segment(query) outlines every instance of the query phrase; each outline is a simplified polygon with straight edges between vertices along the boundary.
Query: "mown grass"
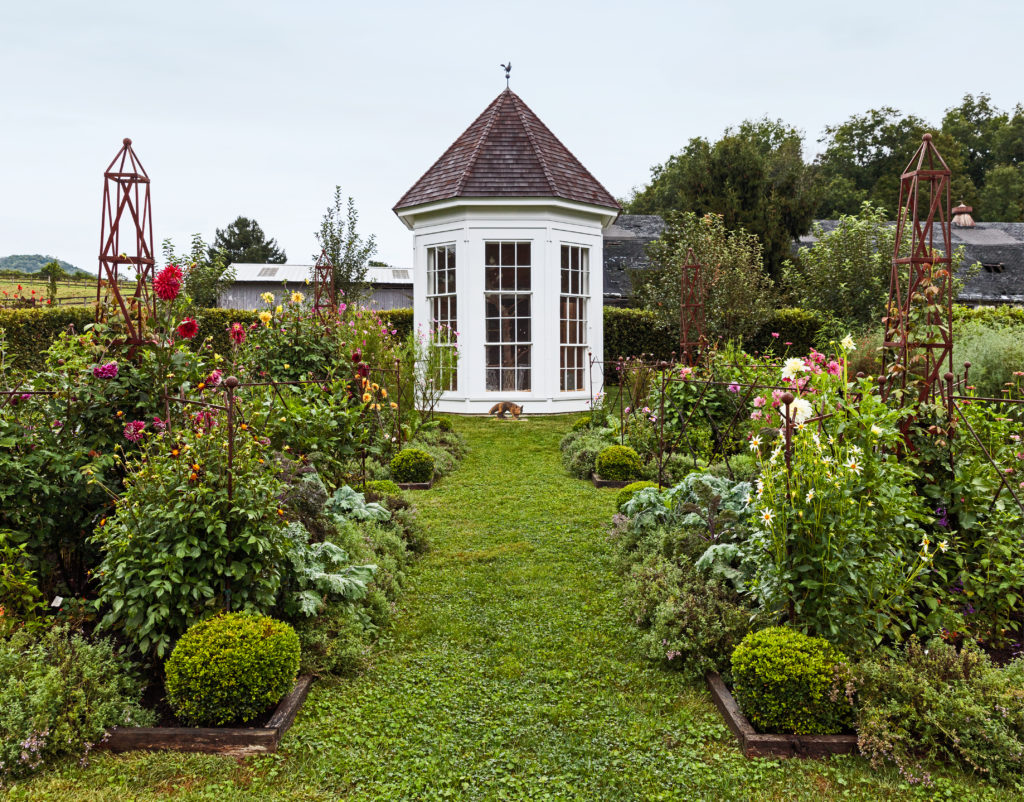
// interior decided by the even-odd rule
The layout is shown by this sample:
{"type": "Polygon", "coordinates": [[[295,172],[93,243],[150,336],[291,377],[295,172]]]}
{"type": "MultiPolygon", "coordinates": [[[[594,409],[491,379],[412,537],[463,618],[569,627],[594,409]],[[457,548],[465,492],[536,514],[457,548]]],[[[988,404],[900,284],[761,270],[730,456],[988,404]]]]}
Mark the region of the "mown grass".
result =
{"type": "Polygon", "coordinates": [[[558,463],[557,442],[571,419],[557,416],[514,424],[485,419],[460,420],[456,427],[468,436],[472,450],[460,469],[430,491],[414,495],[435,546],[413,571],[413,582],[371,669],[358,679],[316,685],[296,725],[287,735],[280,753],[239,762],[224,757],[166,754],[98,755],[86,769],[68,763],[9,793],[9,799],[86,800],[170,798],[192,800],[281,799],[308,800],[759,800],[1018,799],[1021,795],[950,772],[929,789],[907,787],[892,770],[875,771],[856,756],[822,761],[744,760],[703,689],[683,683],[679,677],[638,658],[605,534],[616,491],[599,491],[566,475],[558,463]]]}

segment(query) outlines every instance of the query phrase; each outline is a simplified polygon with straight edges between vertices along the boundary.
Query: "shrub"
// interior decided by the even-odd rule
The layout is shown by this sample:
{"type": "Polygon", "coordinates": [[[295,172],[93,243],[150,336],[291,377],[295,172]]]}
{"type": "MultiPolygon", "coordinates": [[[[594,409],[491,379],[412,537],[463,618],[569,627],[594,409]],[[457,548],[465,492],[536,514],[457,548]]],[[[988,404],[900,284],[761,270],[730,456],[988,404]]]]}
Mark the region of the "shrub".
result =
{"type": "Polygon", "coordinates": [[[438,427],[439,431],[446,433],[449,433],[453,431],[453,425],[450,419],[445,417],[437,419],[438,427]]]}
{"type": "Polygon", "coordinates": [[[621,511],[624,505],[640,490],[650,487],[658,488],[657,483],[645,480],[632,483],[621,489],[616,497],[616,509],[621,511]]]}
{"type": "Polygon", "coordinates": [[[844,693],[836,685],[839,669],[845,658],[835,647],[822,638],[812,637],[786,627],[771,627],[746,636],[733,653],[731,661],[735,695],[745,715],[759,731],[801,734],[832,734],[842,732],[852,721],[852,708],[844,693]]]}
{"type": "Polygon", "coordinates": [[[368,648],[366,627],[360,622],[357,610],[350,604],[330,604],[319,615],[298,621],[295,626],[301,648],[300,673],[321,677],[329,675],[342,676],[352,676],[361,672],[366,665],[368,648]]]}
{"type": "Polygon", "coordinates": [[[392,478],[395,482],[412,483],[423,483],[430,482],[434,475],[434,458],[421,449],[407,448],[399,452],[390,462],[390,467],[392,478]]]}
{"type": "Polygon", "coordinates": [[[997,398],[1001,397],[1007,383],[1013,383],[1013,372],[1024,370],[1024,339],[1021,328],[1002,325],[985,324],[983,317],[960,327],[955,340],[953,365],[956,372],[962,372],[964,363],[969,361],[971,365],[968,375],[969,381],[979,396],[997,398]]]}
{"type": "Polygon", "coordinates": [[[365,493],[371,493],[383,498],[394,497],[401,497],[402,491],[394,481],[390,480],[372,480],[366,482],[363,489],[365,493]]]}
{"type": "Polygon", "coordinates": [[[597,457],[595,465],[597,474],[604,479],[619,481],[635,478],[640,475],[643,467],[638,454],[632,448],[625,446],[612,445],[601,451],[597,457]]]}
{"type": "Polygon", "coordinates": [[[166,687],[168,700],[177,716],[190,725],[218,726],[232,722],[248,722],[278,702],[293,686],[300,664],[300,643],[294,629],[286,623],[265,616],[242,613],[232,613],[211,618],[193,625],[179,640],[166,664],[166,687]]]}
{"type": "Polygon", "coordinates": [[[586,414],[576,419],[572,424],[570,428],[570,432],[575,432],[588,429],[593,425],[592,415],[586,414]]]}
{"type": "Polygon", "coordinates": [[[0,779],[28,774],[53,758],[69,755],[84,757],[104,736],[105,730],[114,726],[154,724],[152,714],[138,705],[143,686],[129,674],[127,661],[116,652],[108,639],[91,643],[65,626],[56,626],[37,636],[23,630],[0,642],[0,753],[0,779]]]}
{"type": "Polygon", "coordinates": [[[725,584],[702,577],[688,560],[674,561],[657,554],[650,554],[641,562],[632,567],[626,584],[625,603],[636,625],[642,628],[641,642],[646,656],[683,673],[688,679],[700,680],[709,669],[719,671],[729,679],[729,659],[734,649],[751,627],[751,612],[736,603],[734,594],[725,584]]]}
{"type": "Polygon", "coordinates": [[[585,433],[576,439],[563,451],[562,462],[572,476],[582,479],[588,479],[595,470],[597,457],[610,443],[604,435],[592,433],[585,433]]]}
{"type": "Polygon", "coordinates": [[[111,518],[101,520],[93,537],[104,553],[99,569],[99,601],[105,613],[101,626],[118,629],[146,656],[164,657],[175,640],[194,622],[228,602],[235,608],[269,612],[277,602],[282,580],[287,574],[291,547],[278,499],[285,491],[266,448],[253,437],[236,437],[233,456],[233,494],[228,494],[227,452],[217,428],[208,433],[186,427],[154,436],[146,448],[146,460],[134,465],[111,518]]]}
{"type": "Polygon", "coordinates": [[[456,458],[448,448],[438,442],[430,442],[416,438],[407,443],[407,449],[415,449],[426,454],[433,459],[433,476],[445,476],[453,472],[457,466],[456,458]]]}
{"type": "Polygon", "coordinates": [[[916,637],[909,639],[904,652],[896,657],[864,661],[853,670],[858,710],[857,725],[860,751],[876,766],[891,762],[897,766],[902,776],[911,782],[929,782],[926,764],[956,762],[997,780],[1011,773],[1020,775],[1024,766],[1024,660],[1018,659],[1003,668],[995,667],[984,653],[968,641],[959,653],[954,645],[935,638],[924,649],[916,637]]]}
{"type": "Polygon", "coordinates": [[[788,352],[794,354],[807,354],[815,347],[822,349],[828,344],[819,342],[824,321],[821,315],[813,310],[800,308],[781,308],[775,310],[765,321],[756,334],[746,342],[747,348],[754,353],[762,353],[772,349],[775,353],[788,352]],[[792,343],[788,347],[785,343],[792,343]]]}
{"type": "Polygon", "coordinates": [[[728,457],[727,461],[718,462],[708,467],[708,473],[715,476],[726,478],[732,476],[736,481],[751,482],[759,475],[760,469],[755,458],[748,454],[739,454],[728,457]]]}
{"type": "Polygon", "coordinates": [[[643,354],[652,354],[655,359],[670,359],[679,346],[679,334],[678,325],[674,328],[661,325],[655,313],[640,309],[605,306],[603,314],[604,330],[604,371],[606,384],[617,384],[619,380],[616,369],[619,357],[639,356],[643,354]]]}
{"type": "Polygon", "coordinates": [[[397,342],[404,342],[413,331],[413,308],[395,308],[397,309],[383,310],[379,312],[382,321],[386,322],[390,329],[396,332],[393,336],[397,342]]]}

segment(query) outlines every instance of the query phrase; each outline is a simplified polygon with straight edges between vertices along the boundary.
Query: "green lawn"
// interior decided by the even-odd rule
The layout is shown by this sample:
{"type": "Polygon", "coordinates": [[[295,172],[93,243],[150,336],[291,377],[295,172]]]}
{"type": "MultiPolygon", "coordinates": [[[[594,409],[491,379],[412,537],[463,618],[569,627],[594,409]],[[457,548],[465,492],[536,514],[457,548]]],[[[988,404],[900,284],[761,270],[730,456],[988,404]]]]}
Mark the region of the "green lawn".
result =
{"type": "Polygon", "coordinates": [[[374,666],[358,679],[316,686],[279,754],[239,762],[230,758],[168,754],[98,755],[87,769],[68,764],[9,792],[9,799],[68,800],[173,799],[424,800],[444,799],[487,800],[759,800],[1018,799],[1019,795],[949,774],[930,789],[909,789],[890,771],[873,771],[862,759],[850,757],[821,762],[746,760],[740,755],[703,688],[693,686],[637,657],[605,534],[616,490],[599,491],[566,475],[558,463],[557,442],[571,420],[564,416],[515,423],[473,418],[456,422],[473,449],[459,470],[432,490],[413,496],[433,534],[434,548],[415,568],[394,628],[377,650],[374,666]]]}

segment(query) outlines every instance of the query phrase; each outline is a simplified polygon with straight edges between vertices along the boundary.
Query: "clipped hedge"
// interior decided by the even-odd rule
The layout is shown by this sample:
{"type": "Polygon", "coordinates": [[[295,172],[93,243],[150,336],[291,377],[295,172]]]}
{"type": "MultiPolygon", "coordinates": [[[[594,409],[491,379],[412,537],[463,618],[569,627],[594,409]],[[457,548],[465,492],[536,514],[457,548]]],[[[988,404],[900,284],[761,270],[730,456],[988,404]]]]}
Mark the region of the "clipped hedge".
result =
{"type": "Polygon", "coordinates": [[[755,335],[745,345],[746,349],[753,353],[762,353],[770,348],[777,354],[787,352],[793,355],[806,355],[814,346],[820,350],[826,347],[827,343],[820,342],[823,327],[825,322],[821,315],[812,310],[791,307],[777,309],[764,323],[755,335]],[[772,333],[778,333],[779,337],[773,337],[772,333]],[[793,344],[786,346],[787,341],[793,344]]]}
{"type": "Polygon", "coordinates": [[[387,321],[390,328],[397,331],[395,336],[403,340],[413,331],[413,308],[395,308],[397,309],[385,310],[380,311],[381,318],[387,321]]]}
{"type": "Polygon", "coordinates": [[[403,483],[426,483],[432,481],[435,470],[435,460],[433,456],[422,449],[414,448],[407,448],[400,451],[391,461],[389,465],[393,481],[403,483]]]}
{"type": "Polygon", "coordinates": [[[200,346],[209,336],[214,351],[223,355],[230,354],[232,345],[228,337],[228,330],[232,322],[240,322],[247,326],[258,320],[256,311],[213,308],[201,310],[195,314],[199,327],[199,333],[191,342],[200,346]]]}
{"type": "Polygon", "coordinates": [[[166,687],[168,699],[177,716],[190,725],[220,726],[235,721],[248,722],[275,704],[291,690],[299,669],[301,652],[299,638],[291,625],[266,616],[247,613],[231,613],[204,620],[190,627],[179,640],[166,664],[166,687]]]}
{"type": "Polygon", "coordinates": [[[605,306],[604,311],[604,341],[605,383],[618,384],[616,364],[619,357],[639,356],[643,354],[652,354],[657,359],[670,359],[673,352],[678,350],[678,330],[662,326],[652,312],[640,309],[605,306]]]}
{"type": "Polygon", "coordinates": [[[611,445],[602,450],[598,455],[595,462],[596,474],[603,479],[615,481],[622,481],[639,478],[642,471],[642,462],[636,451],[628,446],[616,445],[611,445]]]}
{"type": "Polygon", "coordinates": [[[784,627],[772,627],[748,634],[736,648],[731,658],[735,697],[745,715],[759,731],[801,734],[833,734],[841,732],[852,724],[853,710],[844,693],[833,693],[837,667],[846,661],[844,655],[826,640],[784,627]]]}
{"type": "Polygon", "coordinates": [[[80,332],[95,319],[94,306],[86,306],[22,309],[0,309],[0,327],[6,332],[7,346],[7,365],[18,370],[39,370],[44,364],[43,352],[62,332],[73,326],[76,332],[80,332]]]}

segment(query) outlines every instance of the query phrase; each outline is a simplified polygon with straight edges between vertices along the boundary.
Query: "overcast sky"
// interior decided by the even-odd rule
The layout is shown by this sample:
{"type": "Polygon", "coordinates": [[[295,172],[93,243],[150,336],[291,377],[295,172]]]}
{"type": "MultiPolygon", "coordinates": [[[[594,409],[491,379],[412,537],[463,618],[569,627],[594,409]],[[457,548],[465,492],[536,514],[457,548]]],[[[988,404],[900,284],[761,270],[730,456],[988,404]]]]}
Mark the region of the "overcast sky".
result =
{"type": "Polygon", "coordinates": [[[839,4],[828,0],[612,2],[392,2],[144,2],[6,2],[0,21],[0,254],[51,254],[96,272],[103,171],[128,136],[151,178],[156,247],[167,236],[183,249],[193,231],[208,239],[241,214],[253,218],[286,249],[289,261],[308,264],[316,247],[314,235],[336,184],[357,200],[361,233],[377,235],[379,260],[409,266],[413,239],[390,208],[505,86],[499,63],[512,59],[512,87],[616,198],[647,181],[649,170],[697,136],[713,138],[745,118],[778,117],[804,131],[806,156],[816,153],[823,126],[887,104],[936,122],[967,93],[987,92],[1005,110],[1023,101],[1021,35],[1024,7],[1020,0],[868,0],[839,4]]]}

